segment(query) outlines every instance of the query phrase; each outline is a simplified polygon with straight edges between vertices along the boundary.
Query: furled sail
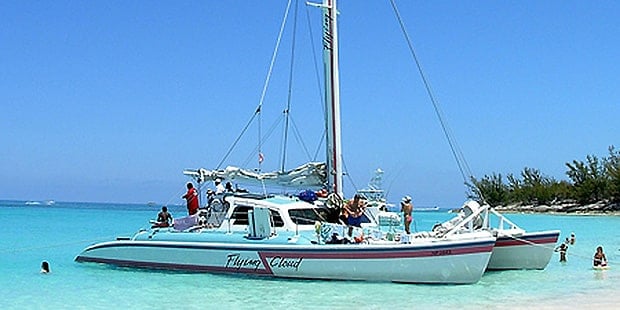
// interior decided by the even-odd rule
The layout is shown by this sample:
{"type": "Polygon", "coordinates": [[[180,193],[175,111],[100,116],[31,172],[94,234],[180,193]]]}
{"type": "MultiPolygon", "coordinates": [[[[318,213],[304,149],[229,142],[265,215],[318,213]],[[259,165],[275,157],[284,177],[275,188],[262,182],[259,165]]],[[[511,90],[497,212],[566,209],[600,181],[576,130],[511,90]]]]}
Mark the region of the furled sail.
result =
{"type": "Polygon", "coordinates": [[[281,186],[302,189],[321,189],[325,187],[327,182],[326,163],[310,162],[291,170],[262,173],[237,167],[229,166],[222,170],[207,170],[202,168],[195,170],[186,170],[182,173],[186,175],[203,180],[214,180],[218,178],[241,184],[252,186],[281,186]]]}

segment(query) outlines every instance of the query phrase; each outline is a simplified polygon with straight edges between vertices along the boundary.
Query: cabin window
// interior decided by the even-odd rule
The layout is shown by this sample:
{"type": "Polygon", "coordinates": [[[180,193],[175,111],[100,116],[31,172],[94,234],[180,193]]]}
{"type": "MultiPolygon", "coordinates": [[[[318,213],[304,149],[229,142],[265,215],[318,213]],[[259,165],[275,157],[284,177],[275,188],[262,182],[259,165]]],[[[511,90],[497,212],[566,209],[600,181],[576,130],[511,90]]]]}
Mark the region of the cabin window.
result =
{"type": "Polygon", "coordinates": [[[323,209],[311,208],[305,209],[293,209],[289,210],[289,215],[294,223],[301,225],[312,225],[316,223],[314,222],[321,221],[326,221],[328,218],[328,214],[327,210],[323,209]]]}
{"type": "MultiPolygon", "coordinates": [[[[248,225],[248,212],[254,208],[249,206],[237,206],[233,212],[231,217],[234,221],[234,225],[248,225]]],[[[283,227],[284,223],[281,216],[278,211],[272,210],[270,208],[270,213],[272,220],[272,225],[275,227],[283,227]]]]}
{"type": "Polygon", "coordinates": [[[247,206],[237,206],[233,212],[233,213],[231,217],[234,221],[234,225],[248,225],[248,211],[254,208],[247,206]]]}
{"type": "Polygon", "coordinates": [[[270,208],[270,212],[272,220],[272,225],[275,227],[283,227],[284,225],[284,223],[281,216],[278,211],[272,210],[270,208]]]}

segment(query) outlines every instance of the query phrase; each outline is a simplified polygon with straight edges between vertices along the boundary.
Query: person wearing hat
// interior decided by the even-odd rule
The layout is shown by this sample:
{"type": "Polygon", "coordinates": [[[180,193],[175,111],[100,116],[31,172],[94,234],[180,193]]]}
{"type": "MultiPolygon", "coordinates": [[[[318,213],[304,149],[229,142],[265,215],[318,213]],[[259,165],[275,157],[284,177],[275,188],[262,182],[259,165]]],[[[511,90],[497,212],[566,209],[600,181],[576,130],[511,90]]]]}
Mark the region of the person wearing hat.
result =
{"type": "Polygon", "coordinates": [[[214,180],[215,188],[215,193],[216,195],[220,195],[224,193],[226,189],[225,188],[223,184],[222,186],[221,180],[222,179],[218,178],[214,180]]]}
{"type": "Polygon", "coordinates": [[[413,219],[412,215],[413,207],[411,200],[412,200],[410,196],[406,196],[402,198],[401,203],[401,212],[403,213],[404,227],[407,234],[410,234],[410,225],[413,219]]]}
{"type": "Polygon", "coordinates": [[[211,188],[207,189],[207,195],[206,193],[207,199],[207,201],[209,205],[214,201],[215,197],[215,193],[211,188]]]}

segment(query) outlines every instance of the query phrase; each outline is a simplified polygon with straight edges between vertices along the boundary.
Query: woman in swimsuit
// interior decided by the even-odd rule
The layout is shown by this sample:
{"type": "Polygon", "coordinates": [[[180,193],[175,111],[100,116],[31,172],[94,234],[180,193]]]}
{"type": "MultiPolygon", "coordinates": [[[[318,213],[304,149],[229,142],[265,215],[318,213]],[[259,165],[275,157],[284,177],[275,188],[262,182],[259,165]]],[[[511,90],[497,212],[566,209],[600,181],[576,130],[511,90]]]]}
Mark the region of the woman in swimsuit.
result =
{"type": "Polygon", "coordinates": [[[410,234],[410,225],[413,219],[412,214],[413,210],[412,199],[410,196],[404,196],[401,202],[401,212],[403,212],[404,227],[406,232],[406,234],[410,234]]]}
{"type": "Polygon", "coordinates": [[[607,260],[605,254],[604,254],[602,246],[598,246],[594,255],[593,262],[593,266],[597,267],[598,266],[603,267],[607,266],[607,260]]]}

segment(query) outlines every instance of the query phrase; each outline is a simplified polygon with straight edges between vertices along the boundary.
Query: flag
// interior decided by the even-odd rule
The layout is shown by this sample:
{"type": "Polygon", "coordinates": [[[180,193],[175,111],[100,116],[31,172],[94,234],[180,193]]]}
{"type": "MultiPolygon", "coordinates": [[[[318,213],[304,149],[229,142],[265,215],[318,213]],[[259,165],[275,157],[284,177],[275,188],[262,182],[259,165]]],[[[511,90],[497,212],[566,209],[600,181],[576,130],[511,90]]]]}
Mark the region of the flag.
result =
{"type": "Polygon", "coordinates": [[[259,152],[258,156],[258,160],[259,164],[262,164],[263,160],[264,162],[264,157],[262,153],[259,152]]]}

